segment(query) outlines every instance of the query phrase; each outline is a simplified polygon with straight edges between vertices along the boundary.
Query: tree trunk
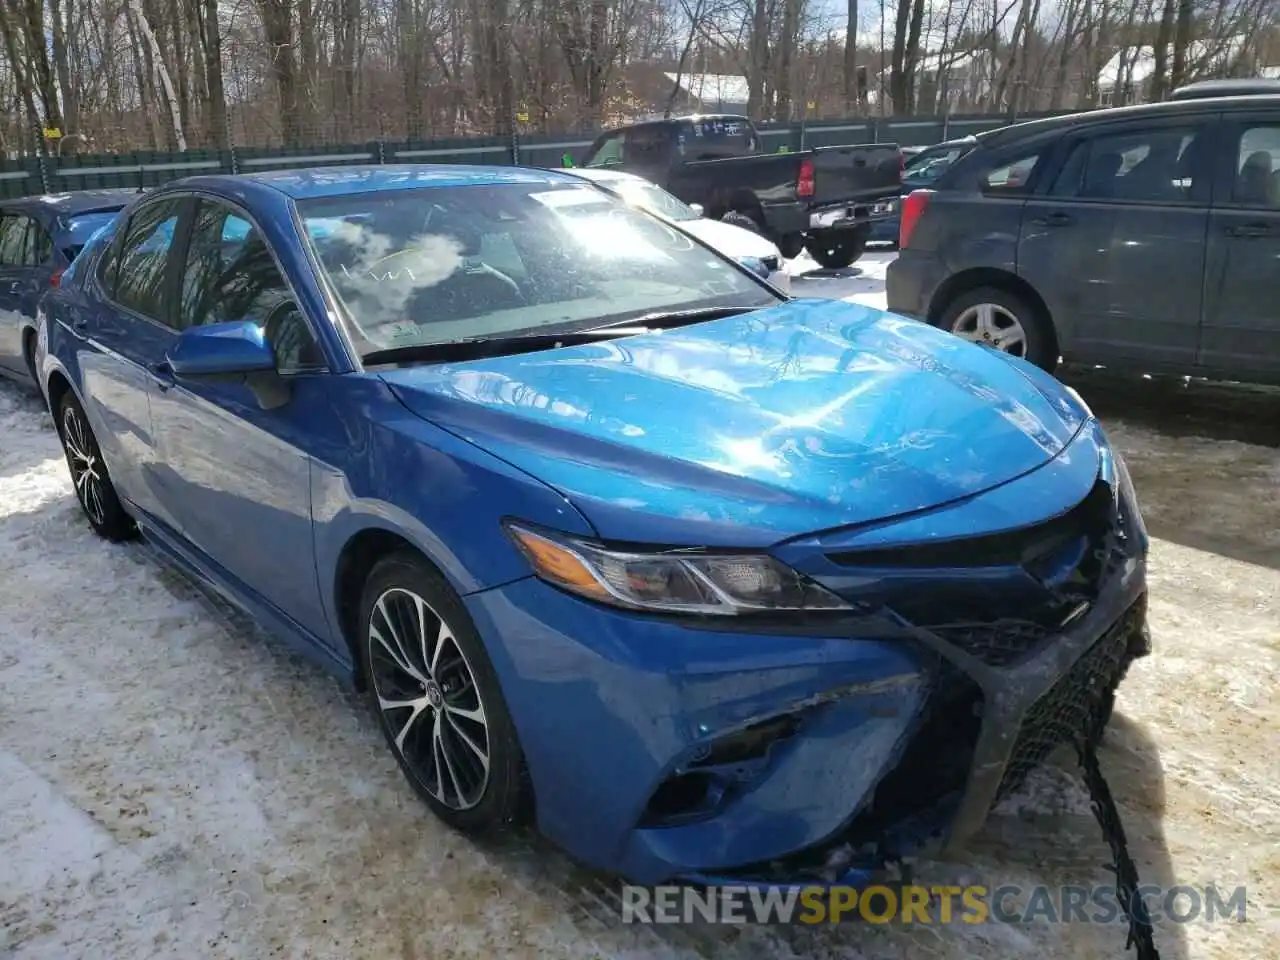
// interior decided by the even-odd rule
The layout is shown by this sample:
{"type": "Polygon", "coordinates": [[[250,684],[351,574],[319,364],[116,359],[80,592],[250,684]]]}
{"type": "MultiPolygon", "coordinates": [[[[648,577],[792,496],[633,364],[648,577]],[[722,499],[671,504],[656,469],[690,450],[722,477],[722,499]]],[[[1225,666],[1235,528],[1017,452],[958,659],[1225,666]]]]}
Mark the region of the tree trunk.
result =
{"type": "Polygon", "coordinates": [[[857,0],[847,0],[847,22],[843,61],[844,98],[846,111],[851,114],[858,114],[859,98],[857,83],[857,40],[858,6],[857,0]]]}
{"type": "Polygon", "coordinates": [[[204,112],[208,141],[222,149],[229,147],[229,137],[224,82],[221,60],[221,41],[218,0],[195,0],[205,69],[206,107],[204,112]]]}

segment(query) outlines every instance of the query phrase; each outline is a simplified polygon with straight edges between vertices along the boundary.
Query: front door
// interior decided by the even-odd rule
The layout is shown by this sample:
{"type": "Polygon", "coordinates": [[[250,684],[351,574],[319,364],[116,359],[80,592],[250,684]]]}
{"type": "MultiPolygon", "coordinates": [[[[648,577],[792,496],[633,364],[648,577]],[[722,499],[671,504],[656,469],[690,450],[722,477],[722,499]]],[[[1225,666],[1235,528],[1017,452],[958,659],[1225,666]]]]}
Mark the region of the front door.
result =
{"type": "Polygon", "coordinates": [[[1044,297],[1059,331],[1067,359],[1141,361],[1189,366],[1195,362],[1199,339],[1210,186],[1205,161],[1210,119],[1179,118],[1178,122],[1125,123],[1120,129],[1087,132],[1069,144],[1062,164],[1047,190],[1030,199],[1024,209],[1018,252],[1019,271],[1044,297]]]}
{"type": "Polygon", "coordinates": [[[314,561],[307,440],[317,419],[325,417],[328,379],[316,340],[264,238],[246,214],[224,203],[201,199],[195,213],[178,289],[176,324],[180,329],[221,322],[251,320],[262,324],[278,355],[277,396],[259,396],[245,380],[161,377],[151,398],[160,486],[186,540],[245,587],[316,635],[327,636],[314,561]]]}
{"type": "Polygon", "coordinates": [[[1209,231],[1209,253],[1205,284],[1205,313],[1199,360],[1205,367],[1243,377],[1258,376],[1269,380],[1280,376],[1280,258],[1280,110],[1227,124],[1222,139],[1225,149],[1215,188],[1209,231]]]}

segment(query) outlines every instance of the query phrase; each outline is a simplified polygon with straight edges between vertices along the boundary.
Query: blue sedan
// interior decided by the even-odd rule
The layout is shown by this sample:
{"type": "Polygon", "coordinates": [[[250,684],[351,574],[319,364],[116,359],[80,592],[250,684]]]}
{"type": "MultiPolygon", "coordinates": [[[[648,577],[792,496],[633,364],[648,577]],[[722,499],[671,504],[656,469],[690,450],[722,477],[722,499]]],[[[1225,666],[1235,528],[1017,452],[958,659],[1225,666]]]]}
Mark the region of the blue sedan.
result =
{"type": "Polygon", "coordinates": [[[960,844],[1048,753],[1104,712],[1131,659],[1146,652],[1146,535],[1127,471],[1082,400],[1036,367],[908,320],[840,301],[788,300],[744,269],[639,209],[611,201],[594,217],[566,214],[591,187],[563,173],[515,168],[392,166],[185,179],[138,199],[43,303],[40,373],[87,522],[110,541],[137,535],[363,691],[408,782],[437,816],[474,834],[526,819],[580,860],[640,882],[867,880],[890,858],[938,838],[960,844]]]}
{"type": "Polygon", "coordinates": [[[60,281],[62,275],[94,232],[109,223],[120,209],[137,196],[136,191],[114,190],[89,190],[0,201],[0,374],[25,382],[32,376],[36,333],[35,315],[40,298],[60,281]]]}

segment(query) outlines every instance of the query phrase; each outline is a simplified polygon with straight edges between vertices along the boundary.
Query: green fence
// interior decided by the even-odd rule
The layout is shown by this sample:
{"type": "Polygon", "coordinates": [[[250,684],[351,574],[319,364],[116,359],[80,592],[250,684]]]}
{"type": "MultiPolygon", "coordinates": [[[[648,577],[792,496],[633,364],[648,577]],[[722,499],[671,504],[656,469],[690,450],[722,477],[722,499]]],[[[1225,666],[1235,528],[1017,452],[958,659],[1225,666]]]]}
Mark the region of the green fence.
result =
{"type": "MultiPolygon", "coordinates": [[[[143,151],[126,154],[27,157],[20,160],[0,160],[0,198],[83,189],[124,188],[146,189],[185,176],[219,173],[247,173],[264,170],[336,165],[401,163],[466,163],[557,167],[566,153],[581,160],[592,140],[584,136],[523,136],[518,137],[456,138],[414,142],[376,141],[361,145],[290,150],[275,148],[237,148],[230,150],[191,150],[180,154],[143,151]]],[[[766,152],[855,143],[894,142],[904,146],[930,144],[1007,125],[1011,120],[1003,114],[941,117],[858,118],[800,123],[759,125],[766,152]]],[[[1022,121],[1043,114],[1018,117],[1022,121]]]]}

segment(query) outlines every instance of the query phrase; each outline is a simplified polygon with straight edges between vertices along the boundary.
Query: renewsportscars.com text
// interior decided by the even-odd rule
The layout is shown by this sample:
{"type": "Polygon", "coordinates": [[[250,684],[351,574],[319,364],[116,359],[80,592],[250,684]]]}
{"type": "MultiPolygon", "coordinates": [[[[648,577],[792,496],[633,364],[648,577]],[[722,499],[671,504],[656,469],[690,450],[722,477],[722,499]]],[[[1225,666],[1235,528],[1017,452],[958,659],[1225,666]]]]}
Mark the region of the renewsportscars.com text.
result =
{"type": "MultiPolygon", "coordinates": [[[[623,922],[646,924],[714,923],[735,924],[827,924],[847,922],[940,924],[1031,923],[1128,923],[1113,886],[928,886],[814,887],[794,888],[645,886],[623,885],[621,905],[623,922]]],[[[1214,886],[1200,887],[1181,885],[1165,888],[1147,884],[1138,889],[1151,923],[1246,922],[1246,888],[1237,887],[1224,894],[1214,886]]]]}

